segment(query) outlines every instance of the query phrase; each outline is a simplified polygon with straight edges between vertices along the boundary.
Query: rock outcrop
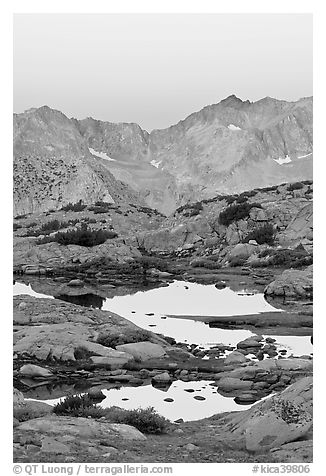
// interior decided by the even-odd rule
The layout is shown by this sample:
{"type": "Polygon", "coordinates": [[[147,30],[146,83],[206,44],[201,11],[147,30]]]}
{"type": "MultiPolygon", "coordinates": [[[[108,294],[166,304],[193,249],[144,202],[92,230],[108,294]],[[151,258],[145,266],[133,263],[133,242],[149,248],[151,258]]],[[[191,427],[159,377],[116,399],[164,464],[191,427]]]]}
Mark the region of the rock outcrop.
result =
{"type": "Polygon", "coordinates": [[[111,423],[84,418],[79,417],[52,416],[34,419],[20,424],[18,429],[24,431],[34,431],[42,433],[42,435],[57,436],[68,435],[76,438],[98,440],[112,436],[126,440],[146,440],[146,437],[134,427],[128,425],[111,423]]]}
{"type": "MultiPolygon", "coordinates": [[[[14,352],[17,356],[34,358],[40,361],[50,361],[73,362],[79,359],[92,358],[95,365],[114,369],[123,367],[127,362],[134,360],[132,353],[123,352],[100,344],[96,341],[100,334],[113,333],[126,334],[141,330],[137,326],[122,317],[108,311],[102,311],[94,309],[84,309],[79,306],[54,299],[38,299],[28,296],[14,297],[14,320],[16,324],[14,338],[14,352]]],[[[35,365],[24,365],[19,371],[24,375],[34,377],[51,378],[52,373],[35,365]]],[[[154,349],[159,349],[164,353],[160,344],[166,345],[165,341],[154,334],[147,333],[154,349]]],[[[141,348],[145,343],[141,343],[141,348]]]]}
{"type": "Polygon", "coordinates": [[[236,195],[219,195],[213,198],[186,205],[177,209],[175,213],[162,222],[157,229],[143,231],[137,235],[139,243],[148,250],[180,250],[186,251],[190,248],[194,249],[201,247],[223,258],[222,264],[243,262],[248,259],[256,260],[258,256],[266,247],[266,243],[259,244],[254,240],[247,239],[252,243],[243,243],[251,233],[256,232],[266,225],[272,226],[275,244],[281,247],[293,247],[302,243],[307,253],[311,252],[312,246],[312,181],[306,181],[297,185],[301,196],[295,196],[291,189],[291,184],[283,184],[278,186],[256,189],[236,195]],[[240,208],[242,206],[247,207],[247,212],[242,215],[231,217],[228,223],[221,222],[220,215],[228,210],[232,213],[232,209],[240,208]]]}
{"type": "Polygon", "coordinates": [[[312,426],[312,416],[310,411],[312,402],[312,377],[307,377],[296,382],[279,394],[271,397],[255,405],[250,409],[234,415],[230,414],[228,428],[234,435],[242,438],[243,443],[248,451],[255,452],[265,452],[270,449],[282,447],[281,445],[294,441],[307,435],[312,426]]]}
{"type": "Polygon", "coordinates": [[[288,298],[311,299],[313,292],[313,267],[309,266],[304,270],[293,270],[295,269],[286,270],[265,288],[264,292],[266,296],[285,297],[288,298]]]}

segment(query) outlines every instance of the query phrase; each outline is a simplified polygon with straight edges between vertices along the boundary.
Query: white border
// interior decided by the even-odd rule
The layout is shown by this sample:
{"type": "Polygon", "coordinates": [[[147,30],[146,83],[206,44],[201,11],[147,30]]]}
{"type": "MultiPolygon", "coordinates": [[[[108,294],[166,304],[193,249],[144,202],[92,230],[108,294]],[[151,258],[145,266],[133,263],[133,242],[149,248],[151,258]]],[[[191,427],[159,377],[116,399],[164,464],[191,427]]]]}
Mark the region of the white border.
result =
{"type": "MultiPolygon", "coordinates": [[[[12,200],[12,121],[12,13],[19,13],[211,13],[314,13],[314,87],[315,105],[314,109],[315,205],[314,215],[315,229],[315,349],[315,415],[314,462],[310,474],[322,474],[322,459],[324,448],[324,429],[323,425],[324,403],[322,384],[325,374],[323,366],[325,357],[322,353],[326,315],[322,300],[324,289],[324,264],[326,235],[324,231],[325,216],[324,193],[326,177],[323,173],[326,162],[325,144],[326,110],[324,101],[326,84],[325,77],[325,32],[326,26],[325,9],[322,1],[283,0],[265,1],[249,0],[245,1],[219,2],[211,0],[192,1],[164,0],[129,0],[121,1],[95,0],[91,2],[83,0],[76,1],[60,0],[53,1],[27,0],[17,0],[3,6],[0,18],[0,42],[2,49],[1,61],[2,65],[1,80],[1,150],[2,170],[1,177],[2,229],[1,241],[2,259],[1,289],[4,297],[1,306],[1,318],[3,323],[1,348],[2,356],[2,375],[1,408],[4,413],[2,422],[5,438],[1,446],[3,463],[8,464],[8,472],[3,468],[3,474],[12,474],[11,458],[12,452],[11,425],[11,411],[10,407],[12,370],[11,366],[12,334],[11,320],[12,310],[11,302],[12,200]]],[[[203,471],[208,474],[236,474],[240,475],[251,474],[251,466],[223,464],[217,466],[205,464],[191,465],[177,465],[180,470],[175,470],[174,474],[193,474],[203,471]]]]}

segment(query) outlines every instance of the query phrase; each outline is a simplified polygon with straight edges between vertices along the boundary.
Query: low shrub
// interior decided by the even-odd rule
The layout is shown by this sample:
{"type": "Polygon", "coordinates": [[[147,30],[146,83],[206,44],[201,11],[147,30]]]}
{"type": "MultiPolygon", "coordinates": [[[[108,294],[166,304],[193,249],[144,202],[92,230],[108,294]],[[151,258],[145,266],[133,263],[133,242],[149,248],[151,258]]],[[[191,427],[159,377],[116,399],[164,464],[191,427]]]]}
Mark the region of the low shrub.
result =
{"type": "Polygon", "coordinates": [[[24,422],[32,419],[35,418],[35,412],[31,412],[30,409],[27,408],[23,406],[21,407],[14,408],[13,413],[13,417],[17,419],[20,422],[24,422]]]}
{"type": "Polygon", "coordinates": [[[244,203],[248,201],[248,197],[244,196],[245,195],[241,195],[237,198],[236,202],[240,204],[240,203],[244,203]]]}
{"type": "Polygon", "coordinates": [[[197,268],[197,267],[209,269],[220,269],[221,265],[216,262],[217,259],[209,257],[211,258],[206,257],[208,258],[197,258],[192,261],[191,264],[192,267],[197,268]]]}
{"type": "MultiPolygon", "coordinates": [[[[52,233],[61,229],[67,228],[67,227],[76,225],[80,221],[77,219],[71,220],[64,222],[60,221],[56,219],[45,223],[39,228],[35,230],[31,230],[27,232],[26,236],[33,236],[38,237],[36,236],[44,235],[46,236],[51,234],[52,233]]],[[[33,224],[36,225],[36,223],[33,224]]]]}
{"type": "Polygon", "coordinates": [[[106,240],[115,238],[119,235],[115,232],[107,230],[93,230],[87,227],[87,223],[82,223],[81,227],[76,230],[72,230],[64,232],[59,232],[54,235],[50,237],[45,237],[42,239],[38,240],[37,244],[42,244],[52,242],[56,242],[65,246],[72,244],[87,247],[92,247],[104,243],[106,240]]]}
{"type": "Polygon", "coordinates": [[[137,211],[147,214],[148,216],[155,215],[163,217],[165,217],[165,215],[160,212],[156,209],[153,209],[148,207],[142,206],[138,206],[137,209],[137,211]]]}
{"type": "Polygon", "coordinates": [[[37,222],[32,222],[28,224],[27,223],[26,228],[31,228],[37,226],[37,222]]]}
{"type": "Polygon", "coordinates": [[[112,407],[105,410],[105,415],[108,420],[115,423],[121,423],[131,425],[143,433],[152,434],[158,434],[165,433],[170,425],[170,421],[158,414],[152,406],[144,409],[139,408],[134,410],[126,410],[116,407],[112,407]]]}
{"type": "Polygon", "coordinates": [[[85,347],[81,346],[78,346],[74,351],[74,356],[76,360],[86,360],[94,353],[89,352],[85,347]]]}
{"type": "Polygon", "coordinates": [[[88,210],[94,212],[94,214],[107,213],[111,210],[115,210],[116,209],[116,205],[111,203],[101,201],[97,201],[94,205],[88,207],[88,210]]]}
{"type": "Polygon", "coordinates": [[[250,203],[246,202],[244,203],[230,205],[222,211],[220,212],[218,220],[221,225],[228,226],[233,222],[248,217],[251,209],[255,207],[258,208],[263,208],[259,203],[250,203]]]}
{"type": "Polygon", "coordinates": [[[68,211],[79,212],[84,211],[87,205],[83,204],[82,200],[79,200],[76,204],[69,203],[61,208],[62,211],[68,211]]]}
{"type": "Polygon", "coordinates": [[[104,207],[109,208],[113,206],[114,207],[116,206],[111,203],[102,201],[96,201],[94,205],[100,207],[104,207]]]}
{"type": "Polygon", "coordinates": [[[39,228],[40,234],[44,234],[53,232],[58,230],[61,228],[63,228],[63,223],[56,219],[45,223],[39,228]]]}
{"type": "Polygon", "coordinates": [[[248,198],[250,198],[256,195],[257,193],[257,191],[256,190],[252,190],[250,191],[246,191],[241,193],[240,196],[244,196],[248,198]]]}
{"type": "Polygon", "coordinates": [[[22,225],[21,225],[17,223],[13,223],[13,230],[14,232],[17,231],[17,230],[22,228],[22,225]]]}
{"type": "Polygon", "coordinates": [[[313,180],[305,180],[301,182],[302,184],[307,185],[312,185],[313,184],[313,180]]]}
{"type": "Polygon", "coordinates": [[[114,348],[119,345],[138,342],[149,341],[151,335],[149,331],[138,329],[126,331],[122,334],[118,332],[106,333],[100,333],[97,339],[97,342],[105,347],[114,348]]]}
{"type": "Polygon", "coordinates": [[[256,228],[252,231],[244,238],[243,242],[247,244],[250,240],[254,240],[259,244],[264,244],[273,245],[275,236],[275,232],[272,224],[264,224],[264,225],[257,228],[256,228]]]}
{"type": "Polygon", "coordinates": [[[228,205],[230,205],[236,201],[238,197],[237,195],[230,195],[228,196],[223,197],[221,198],[226,200],[224,201],[226,201],[228,205]]]}
{"type": "Polygon", "coordinates": [[[259,258],[268,257],[268,264],[273,266],[277,266],[289,268],[298,268],[309,265],[313,263],[313,256],[307,252],[304,248],[299,245],[297,248],[293,249],[284,248],[278,249],[270,249],[264,250],[259,254],[259,258]]]}
{"type": "Polygon", "coordinates": [[[93,399],[88,395],[87,394],[83,395],[68,396],[65,399],[54,406],[53,411],[56,415],[65,415],[79,417],[86,417],[99,418],[105,416],[105,410],[95,404],[93,399]]]}
{"type": "Polygon", "coordinates": [[[291,424],[297,424],[301,421],[303,416],[305,412],[303,407],[288,400],[280,399],[275,401],[275,410],[279,412],[281,417],[286,423],[291,424]]]}
{"type": "Polygon", "coordinates": [[[247,259],[247,257],[239,256],[234,256],[236,257],[232,257],[230,261],[230,267],[235,267],[242,266],[246,263],[247,259]]]}
{"type": "Polygon", "coordinates": [[[161,271],[167,271],[168,267],[166,260],[153,256],[142,256],[140,257],[135,259],[135,261],[145,272],[149,269],[151,268],[155,268],[161,271]]]}
{"type": "Polygon", "coordinates": [[[302,189],[304,185],[300,182],[298,182],[290,184],[287,188],[288,191],[292,191],[302,189]]]}
{"type": "Polygon", "coordinates": [[[189,217],[198,215],[203,209],[203,206],[201,201],[193,203],[188,203],[176,209],[175,213],[183,213],[184,216],[189,217]]]}

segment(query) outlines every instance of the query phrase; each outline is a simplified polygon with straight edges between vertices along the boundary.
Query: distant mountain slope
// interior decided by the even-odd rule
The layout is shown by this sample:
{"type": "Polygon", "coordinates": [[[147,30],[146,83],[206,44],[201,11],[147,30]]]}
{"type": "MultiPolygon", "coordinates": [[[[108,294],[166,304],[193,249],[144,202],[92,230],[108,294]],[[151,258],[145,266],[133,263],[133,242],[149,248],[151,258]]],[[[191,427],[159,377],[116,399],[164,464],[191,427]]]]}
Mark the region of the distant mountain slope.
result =
{"type": "Polygon", "coordinates": [[[60,112],[46,106],[29,110],[22,114],[14,114],[14,215],[48,210],[52,208],[56,209],[70,202],[74,203],[81,199],[86,203],[93,203],[97,200],[120,203],[126,201],[140,202],[138,195],[125,184],[118,182],[110,172],[95,158],[90,153],[86,143],[76,127],[75,123],[60,112]]]}
{"type": "Polygon", "coordinates": [[[313,104],[312,98],[304,98],[294,102],[282,101],[268,97],[253,103],[231,96],[218,103],[206,107],[167,129],[155,130],[149,133],[136,124],[103,122],[88,118],[83,120],[69,119],[60,112],[44,107],[27,111],[14,117],[14,150],[15,206],[16,213],[54,208],[60,203],[82,199],[87,202],[97,199],[142,201],[168,215],[182,204],[212,197],[219,193],[234,193],[259,187],[303,180],[312,178],[313,104]]]}
{"type": "Polygon", "coordinates": [[[216,105],[208,106],[168,129],[152,131],[149,138],[150,159],[158,163],[160,169],[166,170],[176,177],[179,188],[190,186],[193,194],[193,186],[198,187],[198,196],[207,197],[217,192],[236,192],[261,186],[271,185],[287,181],[311,178],[312,170],[312,99],[308,98],[292,103],[266,98],[255,103],[243,102],[234,95],[216,105]]]}
{"type": "Polygon", "coordinates": [[[312,98],[305,98],[295,102],[282,101],[268,97],[253,103],[231,96],[217,104],[206,107],[167,129],[155,130],[149,134],[135,124],[115,124],[88,119],[77,121],[80,132],[85,138],[90,148],[98,154],[104,153],[113,160],[104,160],[104,165],[119,179],[127,183],[141,194],[149,205],[167,213],[184,203],[214,196],[217,192],[230,193],[286,182],[312,178],[312,98]]]}

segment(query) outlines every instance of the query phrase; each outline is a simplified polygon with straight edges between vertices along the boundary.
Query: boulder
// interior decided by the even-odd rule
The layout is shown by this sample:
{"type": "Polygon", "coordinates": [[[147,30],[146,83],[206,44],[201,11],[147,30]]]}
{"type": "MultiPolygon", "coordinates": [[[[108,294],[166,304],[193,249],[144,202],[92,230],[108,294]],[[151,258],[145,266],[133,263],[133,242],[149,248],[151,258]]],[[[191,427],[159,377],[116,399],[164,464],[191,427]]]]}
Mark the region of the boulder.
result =
{"type": "Polygon", "coordinates": [[[172,380],[171,377],[168,372],[165,372],[157,374],[151,378],[156,383],[161,383],[163,384],[168,383],[172,380]]]}
{"type": "Polygon", "coordinates": [[[68,286],[75,287],[79,287],[84,286],[84,282],[80,279],[74,279],[72,280],[67,283],[68,286]]]}
{"type": "Polygon", "coordinates": [[[19,373],[21,376],[33,378],[35,377],[40,378],[48,379],[49,377],[53,377],[53,373],[49,370],[32,364],[26,364],[28,365],[24,365],[20,368],[19,373]]]}
{"type": "MultiPolygon", "coordinates": [[[[50,405],[44,402],[37,401],[31,400],[25,400],[24,409],[25,414],[28,415],[28,419],[30,420],[36,418],[37,418],[50,414],[53,410],[53,406],[50,405]]],[[[15,412],[14,410],[14,414],[15,416],[15,412]]]]}
{"type": "Polygon", "coordinates": [[[249,451],[260,452],[280,445],[287,442],[295,440],[303,436],[308,432],[312,425],[312,416],[300,406],[285,400],[275,398],[272,406],[264,415],[257,415],[248,422],[245,433],[246,449],[249,451]]]}
{"type": "Polygon", "coordinates": [[[253,386],[251,381],[243,380],[238,379],[240,378],[228,377],[224,377],[218,381],[218,389],[226,392],[236,390],[240,390],[249,389],[253,386]]]}
{"type": "Polygon", "coordinates": [[[41,451],[42,453],[63,454],[69,454],[72,452],[71,451],[70,447],[61,442],[54,438],[48,437],[44,437],[42,443],[41,451]]]}
{"type": "Polygon", "coordinates": [[[289,359],[280,359],[276,361],[276,366],[280,369],[287,371],[312,371],[313,369],[313,361],[311,360],[299,358],[291,358],[289,359]]]}
{"type": "Polygon", "coordinates": [[[252,254],[257,253],[257,245],[244,243],[237,243],[231,250],[228,255],[228,259],[231,263],[235,260],[240,259],[247,260],[252,254]]]}
{"type": "Polygon", "coordinates": [[[231,414],[226,420],[227,426],[227,430],[232,432],[234,438],[238,437],[240,442],[248,451],[257,452],[266,452],[266,451],[305,436],[311,430],[312,424],[312,416],[308,409],[312,401],[312,381],[309,376],[296,382],[276,396],[270,397],[256,404],[248,410],[235,414],[231,414]]]}
{"type": "Polygon", "coordinates": [[[257,348],[263,347],[262,346],[262,345],[258,339],[256,338],[260,336],[252,336],[238,343],[237,346],[238,349],[257,348]]]}
{"type": "Polygon", "coordinates": [[[313,411],[313,376],[307,376],[295,382],[285,389],[282,393],[282,398],[290,401],[296,404],[300,404],[306,411],[312,415],[313,411]]]}
{"type": "Polygon", "coordinates": [[[151,342],[145,341],[146,342],[141,342],[125,344],[120,345],[116,346],[116,350],[127,353],[133,356],[134,359],[139,362],[142,362],[152,358],[160,358],[166,356],[166,353],[162,346],[151,342]]]}
{"type": "Polygon", "coordinates": [[[108,348],[90,340],[95,335],[94,331],[86,326],[78,323],[65,322],[67,323],[50,324],[46,324],[39,326],[28,327],[15,333],[16,342],[13,351],[20,355],[24,354],[39,360],[46,360],[50,358],[63,361],[76,361],[75,352],[78,349],[82,349],[85,354],[118,359],[116,361],[124,360],[123,364],[132,359],[131,355],[108,348]]]}
{"type": "Polygon", "coordinates": [[[134,359],[133,358],[130,353],[129,354],[122,352],[115,351],[111,356],[107,356],[103,357],[99,356],[92,356],[90,359],[93,364],[97,367],[103,368],[111,370],[114,370],[122,368],[125,364],[134,359]]]}
{"type": "Polygon", "coordinates": [[[91,387],[87,392],[90,397],[95,400],[102,400],[106,398],[104,394],[101,389],[102,388],[96,387],[91,387]]]}
{"type": "Polygon", "coordinates": [[[268,296],[280,296],[289,298],[304,299],[311,299],[313,294],[313,270],[312,265],[303,270],[294,269],[286,270],[265,288],[264,293],[268,296]]]}
{"type": "Polygon", "coordinates": [[[273,457],[277,461],[284,463],[308,463],[313,461],[313,444],[312,440],[305,440],[303,441],[298,441],[284,444],[279,447],[272,450],[271,453],[273,457]]]}
{"type": "Polygon", "coordinates": [[[52,416],[38,418],[21,423],[18,427],[19,430],[24,431],[35,431],[41,434],[52,436],[58,435],[59,436],[66,435],[73,436],[79,439],[87,439],[91,440],[98,439],[104,439],[110,436],[115,437],[119,437],[125,440],[146,440],[145,436],[135,428],[131,426],[123,424],[113,424],[102,421],[80,417],[52,416]]]}
{"type": "Polygon", "coordinates": [[[18,390],[15,388],[13,388],[13,407],[20,407],[24,406],[25,402],[24,401],[24,397],[22,393],[18,390]]]}
{"type": "Polygon", "coordinates": [[[231,364],[235,364],[239,363],[239,364],[243,363],[247,361],[246,357],[241,352],[233,351],[224,359],[224,362],[226,365],[231,364]]]}

